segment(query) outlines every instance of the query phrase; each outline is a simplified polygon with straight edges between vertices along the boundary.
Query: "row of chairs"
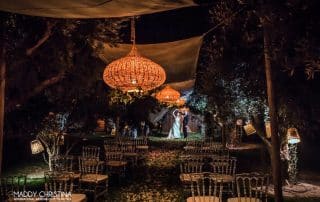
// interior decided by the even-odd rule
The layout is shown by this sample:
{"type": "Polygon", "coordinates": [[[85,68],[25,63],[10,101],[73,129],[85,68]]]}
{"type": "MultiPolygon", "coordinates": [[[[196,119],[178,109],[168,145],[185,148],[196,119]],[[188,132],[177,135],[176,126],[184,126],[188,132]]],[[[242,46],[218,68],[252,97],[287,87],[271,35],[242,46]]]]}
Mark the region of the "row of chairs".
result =
{"type": "MultiPolygon", "coordinates": [[[[269,176],[267,175],[255,173],[236,174],[235,181],[236,181],[237,193],[235,197],[227,197],[227,202],[267,202],[268,198],[269,176]]],[[[224,199],[223,192],[224,180],[210,173],[198,173],[196,174],[190,174],[190,179],[192,179],[190,184],[191,192],[191,196],[187,198],[187,202],[220,202],[224,199]]]]}
{"type": "Polygon", "coordinates": [[[226,148],[220,143],[215,142],[211,141],[207,142],[201,141],[188,141],[185,147],[184,148],[184,154],[187,155],[192,155],[197,156],[201,158],[212,158],[221,156],[228,157],[229,157],[229,150],[226,148]]]}
{"type": "Polygon", "coordinates": [[[220,178],[224,183],[228,185],[228,187],[227,191],[231,193],[235,192],[234,191],[234,184],[236,169],[236,165],[237,159],[233,157],[229,158],[215,158],[211,161],[213,162],[205,163],[200,161],[188,160],[184,161],[180,163],[180,177],[179,175],[180,180],[186,188],[190,183],[194,180],[190,178],[190,174],[197,174],[205,172],[207,172],[211,174],[211,176],[215,176],[220,178]]]}

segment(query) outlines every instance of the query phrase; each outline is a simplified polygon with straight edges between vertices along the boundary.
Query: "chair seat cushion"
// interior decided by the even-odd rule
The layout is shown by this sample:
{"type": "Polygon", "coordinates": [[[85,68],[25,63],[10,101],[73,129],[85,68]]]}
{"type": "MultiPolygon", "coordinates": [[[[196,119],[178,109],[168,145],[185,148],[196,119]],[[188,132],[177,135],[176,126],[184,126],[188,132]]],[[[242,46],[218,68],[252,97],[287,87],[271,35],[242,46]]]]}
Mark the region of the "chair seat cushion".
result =
{"type": "Polygon", "coordinates": [[[119,167],[127,165],[127,162],[125,161],[107,161],[106,164],[107,166],[114,167],[119,167]]]}
{"type": "Polygon", "coordinates": [[[261,199],[257,198],[243,197],[236,198],[238,197],[234,198],[228,198],[227,202],[262,202],[261,199]]]}
{"type": "Polygon", "coordinates": [[[108,180],[108,175],[96,174],[85,174],[81,176],[80,180],[86,182],[100,182],[108,180]]]}
{"type": "Polygon", "coordinates": [[[183,173],[181,174],[180,175],[180,180],[183,182],[191,182],[192,180],[194,181],[198,181],[196,180],[200,179],[201,175],[199,174],[198,176],[197,173],[191,173],[194,174],[191,178],[190,173],[183,173]]]}
{"type": "Polygon", "coordinates": [[[146,150],[150,147],[146,145],[138,145],[137,147],[136,145],[136,149],[142,150],[146,150]]]}
{"type": "Polygon", "coordinates": [[[134,152],[126,152],[128,153],[123,153],[123,156],[130,157],[134,157],[138,156],[138,154],[134,152]]]}
{"type": "Polygon", "coordinates": [[[196,196],[194,197],[189,197],[187,198],[187,202],[220,202],[219,197],[209,196],[196,196]]]}
{"type": "Polygon", "coordinates": [[[220,174],[211,174],[210,177],[213,178],[217,178],[218,182],[220,180],[223,182],[232,182],[234,181],[234,177],[232,175],[220,174]]]}
{"type": "Polygon", "coordinates": [[[49,202],[59,202],[63,201],[76,202],[86,202],[87,200],[86,195],[84,194],[72,194],[71,196],[71,200],[68,199],[70,198],[66,198],[66,200],[62,199],[63,198],[54,199],[50,199],[49,202]]]}

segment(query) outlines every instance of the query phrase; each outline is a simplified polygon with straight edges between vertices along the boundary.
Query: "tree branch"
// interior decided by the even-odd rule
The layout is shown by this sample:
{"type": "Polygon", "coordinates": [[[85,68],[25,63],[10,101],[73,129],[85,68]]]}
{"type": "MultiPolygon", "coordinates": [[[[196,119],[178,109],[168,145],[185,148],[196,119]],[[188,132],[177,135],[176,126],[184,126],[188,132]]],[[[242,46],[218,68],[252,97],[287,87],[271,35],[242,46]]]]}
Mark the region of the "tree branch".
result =
{"type": "Polygon", "coordinates": [[[31,56],[35,50],[41,46],[44,42],[46,42],[51,35],[52,34],[52,30],[54,26],[55,23],[53,23],[49,21],[46,22],[47,26],[46,30],[43,35],[37,42],[35,45],[30,48],[29,47],[26,51],[26,55],[29,56],[31,56]]]}
{"type": "Polygon", "coordinates": [[[44,152],[42,154],[43,156],[43,160],[44,158],[45,163],[49,165],[49,163],[44,152]]]}
{"type": "Polygon", "coordinates": [[[48,79],[43,81],[31,91],[30,92],[25,94],[24,96],[10,102],[8,104],[6,107],[6,112],[9,112],[13,110],[16,106],[16,105],[21,104],[25,102],[32,97],[38,94],[48,87],[57,83],[64,78],[65,72],[65,70],[61,70],[57,75],[52,77],[48,79]]]}

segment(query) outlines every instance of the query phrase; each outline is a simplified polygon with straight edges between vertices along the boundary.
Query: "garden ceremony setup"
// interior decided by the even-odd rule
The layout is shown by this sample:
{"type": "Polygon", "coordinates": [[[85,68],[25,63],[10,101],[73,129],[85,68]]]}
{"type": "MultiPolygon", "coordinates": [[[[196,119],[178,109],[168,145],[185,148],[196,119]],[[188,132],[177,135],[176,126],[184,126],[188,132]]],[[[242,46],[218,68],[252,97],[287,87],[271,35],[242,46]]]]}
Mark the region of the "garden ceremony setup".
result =
{"type": "Polygon", "coordinates": [[[0,79],[0,202],[39,202],[43,201],[58,202],[289,202],[320,202],[320,42],[320,0],[181,0],[177,1],[159,0],[70,0],[66,1],[2,0],[0,4],[1,26],[0,79]]]}

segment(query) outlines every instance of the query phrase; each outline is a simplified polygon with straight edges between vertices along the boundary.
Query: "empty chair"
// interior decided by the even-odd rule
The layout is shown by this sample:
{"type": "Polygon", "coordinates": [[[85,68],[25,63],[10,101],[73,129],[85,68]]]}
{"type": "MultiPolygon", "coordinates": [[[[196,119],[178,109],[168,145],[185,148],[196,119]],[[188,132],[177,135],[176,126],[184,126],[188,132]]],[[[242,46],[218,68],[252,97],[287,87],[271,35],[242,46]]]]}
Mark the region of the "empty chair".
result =
{"type": "Polygon", "coordinates": [[[190,183],[191,191],[192,196],[187,198],[187,202],[222,202],[222,195],[223,185],[221,181],[211,177],[206,173],[202,173],[204,174],[190,174],[190,179],[192,179],[190,183]]]}
{"type": "MultiPolygon", "coordinates": [[[[180,178],[181,182],[189,184],[192,179],[190,178],[190,174],[192,173],[196,174],[197,173],[202,173],[202,171],[203,163],[191,161],[185,161],[180,164],[180,178]]],[[[194,175],[193,180],[196,180],[196,178],[194,175]]]]}
{"type": "Polygon", "coordinates": [[[90,188],[88,189],[94,193],[94,197],[95,199],[104,194],[107,192],[108,184],[108,179],[109,179],[108,175],[102,174],[102,171],[100,162],[97,158],[93,158],[79,157],[79,170],[81,175],[79,181],[79,189],[83,189],[84,184],[85,186],[90,188]]]}
{"type": "Polygon", "coordinates": [[[237,197],[232,198],[228,198],[227,202],[267,202],[268,200],[267,193],[268,195],[269,180],[269,176],[267,175],[255,173],[248,173],[244,174],[240,174],[236,176],[237,192],[237,197]]]}
{"type": "Polygon", "coordinates": [[[99,160],[100,154],[100,147],[94,146],[85,146],[83,147],[82,148],[82,157],[91,158],[98,158],[99,160]]]}
{"type": "Polygon", "coordinates": [[[115,173],[120,175],[124,175],[127,163],[124,159],[123,161],[123,156],[122,152],[106,152],[105,155],[106,160],[106,164],[107,172],[112,174],[115,173]]]}
{"type": "Polygon", "coordinates": [[[210,163],[212,176],[222,179],[223,182],[228,184],[229,188],[229,190],[232,194],[234,191],[235,172],[236,170],[236,158],[232,157],[233,158],[216,158],[210,163]],[[231,184],[231,189],[230,187],[231,184]]]}
{"type": "Polygon", "coordinates": [[[135,146],[132,144],[133,145],[127,144],[123,144],[122,146],[121,144],[121,149],[123,157],[129,162],[132,163],[130,164],[136,166],[137,164],[138,158],[138,154],[135,150],[135,146]]]}
{"type": "Polygon", "coordinates": [[[148,145],[147,138],[139,138],[134,140],[135,147],[138,153],[144,153],[148,152],[149,147],[148,145]]]}
{"type": "Polygon", "coordinates": [[[52,202],[65,201],[79,202],[83,202],[87,201],[86,195],[84,194],[77,193],[73,193],[73,180],[72,173],[56,172],[46,172],[45,175],[45,191],[50,192],[61,193],[56,195],[55,195],[48,201],[52,202]]]}

